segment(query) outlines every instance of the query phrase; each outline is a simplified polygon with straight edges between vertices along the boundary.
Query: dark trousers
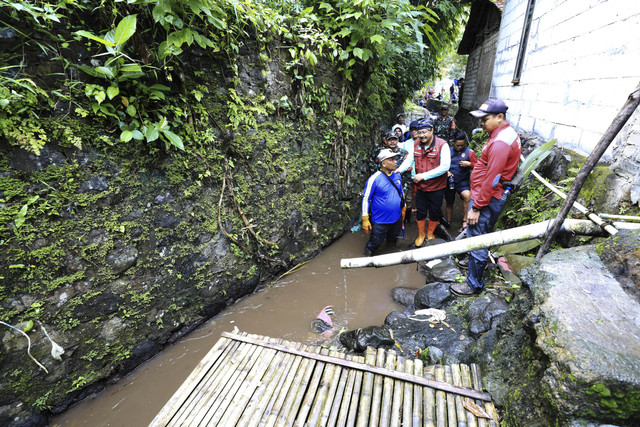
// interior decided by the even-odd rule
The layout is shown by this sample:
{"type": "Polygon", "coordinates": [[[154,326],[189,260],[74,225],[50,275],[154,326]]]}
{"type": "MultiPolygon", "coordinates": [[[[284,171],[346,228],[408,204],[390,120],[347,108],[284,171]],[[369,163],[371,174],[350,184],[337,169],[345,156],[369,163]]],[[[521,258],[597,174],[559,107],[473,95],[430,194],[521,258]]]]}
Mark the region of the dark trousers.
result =
{"type": "MultiPolygon", "coordinates": [[[[493,232],[493,228],[499,217],[501,212],[506,204],[506,196],[503,201],[492,197],[490,204],[480,209],[480,216],[477,224],[473,225],[468,225],[467,230],[467,237],[479,236],[493,232]]],[[[482,290],[484,286],[483,274],[487,264],[488,254],[488,249],[481,249],[470,252],[468,267],[468,276],[467,280],[469,287],[478,292],[482,290]]],[[[470,203],[469,210],[473,205],[473,199],[470,203]]]]}
{"type": "Polygon", "coordinates": [[[439,222],[442,217],[442,212],[441,208],[444,197],[444,187],[443,189],[427,192],[417,189],[415,198],[417,213],[416,218],[418,221],[425,220],[428,216],[429,220],[439,222]]]}
{"type": "Polygon", "coordinates": [[[365,247],[365,251],[373,253],[380,247],[386,238],[388,246],[393,246],[396,244],[398,237],[402,230],[402,217],[396,223],[388,224],[372,223],[372,229],[370,233],[370,238],[365,247]]]}

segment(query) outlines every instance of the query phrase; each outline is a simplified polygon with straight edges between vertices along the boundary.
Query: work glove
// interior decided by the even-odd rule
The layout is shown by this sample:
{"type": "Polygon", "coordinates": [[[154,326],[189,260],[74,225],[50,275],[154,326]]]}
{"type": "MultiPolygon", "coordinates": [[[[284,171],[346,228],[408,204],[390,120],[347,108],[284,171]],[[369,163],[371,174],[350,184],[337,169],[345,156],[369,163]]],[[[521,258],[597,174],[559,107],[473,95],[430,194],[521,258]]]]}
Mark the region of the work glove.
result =
{"type": "Polygon", "coordinates": [[[406,210],[406,206],[404,206],[401,208],[402,218],[402,222],[404,225],[406,210]]]}
{"type": "Polygon", "coordinates": [[[362,228],[365,232],[366,234],[370,234],[369,233],[372,228],[371,221],[370,223],[369,215],[363,215],[362,218],[362,228]]]}

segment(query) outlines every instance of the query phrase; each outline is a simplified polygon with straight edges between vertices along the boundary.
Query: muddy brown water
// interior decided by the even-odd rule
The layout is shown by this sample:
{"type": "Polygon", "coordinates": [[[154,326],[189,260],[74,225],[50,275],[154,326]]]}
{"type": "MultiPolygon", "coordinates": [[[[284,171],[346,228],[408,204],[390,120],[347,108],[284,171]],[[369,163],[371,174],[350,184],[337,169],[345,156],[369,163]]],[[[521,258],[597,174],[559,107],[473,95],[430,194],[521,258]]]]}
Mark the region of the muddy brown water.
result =
{"type": "MultiPolygon", "coordinates": [[[[361,256],[368,237],[361,231],[355,234],[349,232],[309,262],[300,271],[284,276],[281,280],[259,292],[241,299],[177,343],[168,348],[124,378],[97,395],[87,399],[52,420],[51,426],[146,426],[150,422],[208,351],[219,339],[223,331],[232,331],[236,326],[240,331],[310,344],[322,342],[311,330],[311,322],[325,305],[334,305],[336,326],[351,329],[373,325],[382,325],[389,312],[403,309],[391,299],[391,291],[394,287],[403,286],[419,288],[425,284],[425,276],[416,269],[416,264],[412,264],[376,269],[341,270],[340,259],[361,256]]],[[[415,223],[411,225],[404,240],[399,240],[398,249],[381,249],[380,253],[409,249],[415,237],[415,223]]]]}

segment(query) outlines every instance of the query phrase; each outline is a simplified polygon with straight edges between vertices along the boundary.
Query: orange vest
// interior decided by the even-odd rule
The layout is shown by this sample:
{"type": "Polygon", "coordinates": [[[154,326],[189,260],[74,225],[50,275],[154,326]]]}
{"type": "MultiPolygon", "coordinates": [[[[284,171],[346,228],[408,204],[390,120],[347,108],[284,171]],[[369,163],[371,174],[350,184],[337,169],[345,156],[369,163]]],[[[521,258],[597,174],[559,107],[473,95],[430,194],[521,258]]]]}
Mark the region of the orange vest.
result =
{"type": "MultiPolygon", "coordinates": [[[[418,174],[432,170],[436,168],[440,165],[440,154],[443,146],[448,146],[444,149],[449,149],[447,142],[438,137],[434,136],[434,139],[429,147],[421,145],[419,138],[414,144],[415,173],[418,174]]],[[[422,191],[435,191],[445,188],[447,183],[447,175],[446,173],[439,176],[427,180],[420,181],[416,187],[422,191]]]]}

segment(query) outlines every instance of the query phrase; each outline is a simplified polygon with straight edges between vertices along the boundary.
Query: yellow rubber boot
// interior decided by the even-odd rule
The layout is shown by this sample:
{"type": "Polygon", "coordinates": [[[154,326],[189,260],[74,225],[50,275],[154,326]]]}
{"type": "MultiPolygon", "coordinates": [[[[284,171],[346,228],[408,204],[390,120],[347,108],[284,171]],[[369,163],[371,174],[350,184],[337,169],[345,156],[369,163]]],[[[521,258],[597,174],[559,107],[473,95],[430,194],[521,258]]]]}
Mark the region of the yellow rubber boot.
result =
{"type": "Polygon", "coordinates": [[[417,221],[418,231],[419,234],[414,243],[416,247],[421,247],[423,244],[426,237],[425,230],[426,220],[420,220],[422,221],[417,221]]]}
{"type": "Polygon", "coordinates": [[[427,235],[427,240],[431,240],[434,239],[434,233],[439,223],[440,222],[433,221],[429,221],[427,235]]]}

